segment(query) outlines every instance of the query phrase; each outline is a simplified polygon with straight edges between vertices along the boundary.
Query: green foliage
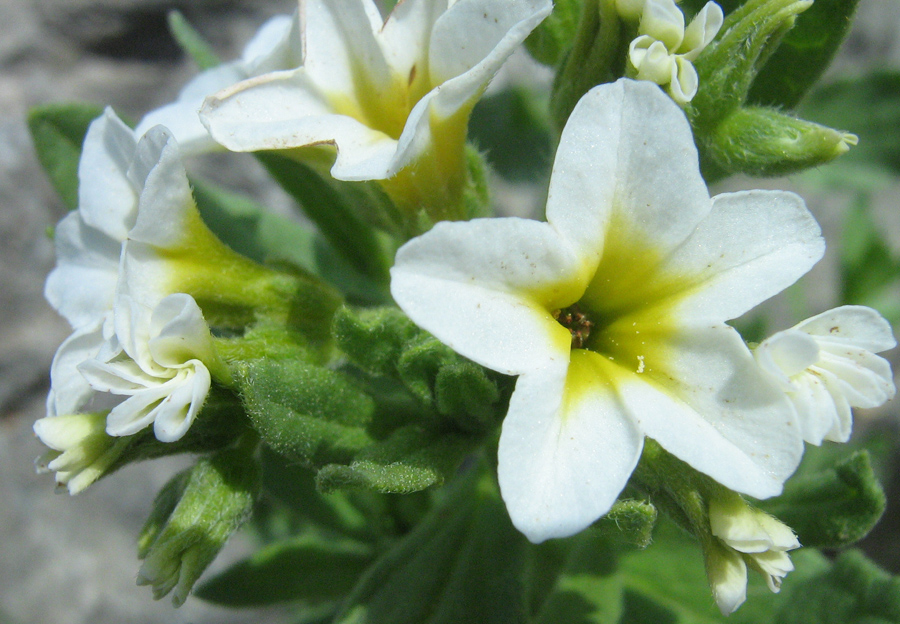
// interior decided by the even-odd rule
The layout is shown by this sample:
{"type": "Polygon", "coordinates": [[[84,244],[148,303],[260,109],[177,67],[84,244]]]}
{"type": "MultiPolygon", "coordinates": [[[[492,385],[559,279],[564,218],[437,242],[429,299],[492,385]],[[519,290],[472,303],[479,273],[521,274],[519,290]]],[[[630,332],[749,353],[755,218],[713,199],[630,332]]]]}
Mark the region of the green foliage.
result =
{"type": "Polygon", "coordinates": [[[320,174],[311,164],[317,160],[321,161],[324,157],[314,149],[302,151],[309,158],[304,160],[289,158],[277,152],[259,152],[256,156],[282,188],[295,198],[306,214],[335,248],[359,272],[380,284],[386,284],[389,279],[388,273],[392,251],[387,243],[363,216],[371,212],[383,211],[385,203],[389,201],[370,183],[347,183],[334,180],[326,173],[320,174]]]}
{"type": "Polygon", "coordinates": [[[194,29],[181,12],[174,10],[168,14],[168,23],[169,29],[174,39],[185,53],[190,56],[201,70],[210,69],[220,64],[220,60],[206,40],[194,29]]]}
{"type": "Polygon", "coordinates": [[[236,563],[200,586],[195,593],[199,598],[224,606],[239,607],[261,606],[284,601],[299,601],[305,606],[315,606],[324,603],[336,603],[353,588],[358,578],[373,561],[373,553],[370,547],[362,543],[307,534],[266,545],[251,556],[236,563]]]}
{"type": "Polygon", "coordinates": [[[830,63],[849,31],[859,0],[815,0],[811,7],[797,18],[795,26],[785,34],[777,50],[773,52],[756,77],[748,95],[748,101],[759,105],[788,108],[795,108],[807,92],[814,86],[830,63]]]}
{"type": "Polygon", "coordinates": [[[455,624],[462,622],[476,622],[514,624],[527,622],[519,572],[524,556],[525,540],[512,526],[505,508],[489,478],[480,470],[472,470],[445,492],[445,498],[405,537],[390,550],[365,574],[349,597],[342,611],[335,620],[336,624],[455,624]]]}
{"type": "Polygon", "coordinates": [[[371,445],[358,452],[349,465],[331,464],[319,470],[316,481],[320,491],[329,492],[338,489],[367,489],[385,493],[406,494],[422,490],[435,485],[440,485],[453,476],[463,459],[477,447],[480,439],[451,432],[437,431],[414,425],[409,425],[395,430],[387,439],[371,445]]]}
{"type": "Polygon", "coordinates": [[[473,110],[469,125],[469,137],[472,142],[487,153],[487,158],[493,169],[508,179],[518,181],[541,181],[548,178],[553,155],[553,141],[551,137],[551,126],[545,97],[522,88],[513,88],[481,99],[473,110]]]}
{"type": "Polygon", "coordinates": [[[502,407],[500,388],[495,380],[480,366],[460,356],[426,332],[419,329],[397,308],[358,310],[345,306],[336,313],[333,329],[337,345],[357,367],[370,374],[397,380],[422,405],[432,409],[462,431],[477,433],[489,430],[494,424],[502,407]]]}
{"type": "Polygon", "coordinates": [[[55,189],[69,210],[77,208],[78,202],[78,167],[83,141],[90,123],[104,112],[102,108],[94,105],[76,103],[43,105],[32,108],[28,115],[28,125],[37,156],[55,189]]]}
{"type": "Polygon", "coordinates": [[[583,0],[557,0],[554,4],[552,13],[536,28],[532,32],[525,42],[525,47],[534,59],[546,65],[554,66],[560,63],[574,40],[582,8],[583,0]]]}
{"type": "Polygon", "coordinates": [[[365,428],[371,417],[374,407],[371,399],[345,376],[337,372],[300,361],[267,359],[243,363],[238,371],[238,381],[242,399],[253,426],[268,445],[278,452],[308,465],[322,465],[326,463],[349,461],[355,453],[372,442],[365,428]]]}
{"type": "Polygon", "coordinates": [[[766,509],[795,530],[802,544],[809,547],[836,548],[847,546],[863,538],[874,526],[883,514],[886,504],[885,495],[873,472],[868,452],[862,451],[853,454],[836,464],[830,469],[815,474],[792,479],[787,483],[783,494],[766,505],[766,509]]]}
{"type": "Polygon", "coordinates": [[[830,568],[796,585],[791,593],[792,601],[784,606],[779,613],[775,624],[804,624],[814,622],[818,624],[892,624],[900,622],[900,578],[893,577],[868,560],[858,550],[841,554],[830,568]]]}

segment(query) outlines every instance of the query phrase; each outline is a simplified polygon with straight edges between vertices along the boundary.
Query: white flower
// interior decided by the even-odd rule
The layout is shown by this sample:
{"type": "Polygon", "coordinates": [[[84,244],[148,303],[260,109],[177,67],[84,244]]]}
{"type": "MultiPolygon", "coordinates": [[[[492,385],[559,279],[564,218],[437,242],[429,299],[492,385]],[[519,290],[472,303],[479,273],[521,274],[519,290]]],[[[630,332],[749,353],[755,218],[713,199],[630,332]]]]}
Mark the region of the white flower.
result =
{"type": "Polygon", "coordinates": [[[707,564],[711,586],[718,605],[723,614],[730,614],[746,600],[747,565],[764,575],[770,591],[776,593],[780,591],[782,579],[794,568],[787,551],[799,548],[800,544],[792,530],[772,516],[751,507],[736,495],[728,500],[716,498],[709,502],[709,516],[711,532],[725,548],[715,548],[712,553],[707,552],[707,564]]]}
{"type": "Polygon", "coordinates": [[[112,310],[122,245],[137,216],[138,204],[144,181],[132,175],[137,145],[133,133],[116,115],[110,107],[101,116],[92,122],[85,137],[79,167],[78,209],[61,220],[54,233],[58,266],[48,275],[44,294],[54,308],[76,329],[95,324],[112,310]]]}
{"type": "Polygon", "coordinates": [[[214,139],[232,151],[285,149],[327,143],[337,146],[338,153],[331,174],[341,180],[374,180],[390,178],[433,145],[443,158],[452,160],[451,152],[462,150],[469,111],[506,58],[551,10],[550,0],[458,0],[408,0],[398,3],[387,20],[383,20],[373,0],[350,0],[338,3],[327,0],[301,0],[300,16],[304,50],[303,67],[289,71],[277,71],[242,82],[207,99],[200,115],[214,139]]]}
{"type": "Polygon", "coordinates": [[[104,343],[97,357],[78,364],[79,370],[95,390],[127,398],[112,409],[107,416],[106,432],[113,436],[126,436],[134,434],[153,423],[155,437],[162,442],[173,442],[184,436],[205,401],[211,382],[211,376],[206,364],[217,362],[211,336],[200,309],[192,297],[182,293],[166,296],[152,310],[125,293],[121,293],[117,298],[115,315],[116,335],[104,343]]]}
{"type": "Polygon", "coordinates": [[[759,365],[780,384],[794,404],[799,416],[802,434],[806,441],[818,445],[824,440],[845,442],[850,438],[852,423],[851,407],[872,408],[881,405],[893,397],[896,391],[889,362],[874,354],[895,347],[896,342],[888,322],[874,310],[860,306],[843,306],[810,318],[790,329],[776,333],[755,348],[754,354],[759,365]]]}
{"type": "Polygon", "coordinates": [[[246,46],[240,59],[220,65],[202,72],[185,85],[175,101],[148,113],[135,128],[135,136],[142,136],[151,128],[157,125],[166,126],[177,140],[183,155],[208,152],[219,147],[200,121],[199,111],[206,97],[248,78],[270,72],[295,68],[301,64],[301,49],[298,19],[296,13],[293,17],[284,15],[274,17],[265,23],[246,46]]]}
{"type": "Polygon", "coordinates": [[[124,447],[122,441],[109,436],[105,431],[106,412],[87,413],[41,418],[34,423],[34,431],[43,444],[50,448],[34,462],[39,473],[56,472],[56,480],[58,485],[67,489],[70,494],[74,495],[82,491],[106,473],[118,458],[124,447]]]}
{"type": "Polygon", "coordinates": [[[519,376],[500,438],[498,471],[502,494],[515,525],[533,542],[575,534],[609,510],[637,464],[645,435],[656,439],[666,450],[729,488],[761,498],[776,495],[799,461],[803,447],[790,402],[759,371],[742,339],[726,323],[792,283],[824,253],[820,230],[798,196],[784,192],[753,191],[720,195],[711,199],[700,174],[691,130],[681,110],[653,84],[622,80],[592,89],[577,105],[562,135],[549,189],[547,223],[511,218],[440,223],[399,250],[392,273],[392,296],[411,319],[461,354],[495,371],[519,376]]]}
{"type": "Polygon", "coordinates": [[[721,8],[715,2],[708,2],[685,29],[684,16],[673,0],[645,0],[638,30],[639,36],[632,41],[629,47],[629,60],[635,71],[633,78],[650,81],[662,86],[668,86],[672,98],[681,105],[687,103],[695,96],[699,86],[698,75],[692,63],[715,37],[723,23],[724,16],[721,8]]]}
{"type": "Polygon", "coordinates": [[[206,365],[216,366],[208,331],[195,302],[187,295],[176,295],[184,269],[178,263],[186,258],[193,273],[209,249],[211,234],[198,228],[200,222],[176,143],[165,128],[153,127],[139,142],[110,108],[89,127],[79,168],[79,209],[62,220],[56,232],[58,265],[47,279],[46,298],[70,321],[75,331],[60,347],[51,366],[51,391],[48,397],[48,418],[75,415],[80,411],[110,411],[107,433],[117,436],[135,433],[134,422],[149,423],[135,396],[151,406],[150,392],[139,392],[150,387],[166,403],[151,420],[162,414],[155,430],[160,440],[168,441],[180,438],[202,404],[210,383],[206,365]],[[186,344],[187,360],[169,345],[173,341],[186,344]],[[105,377],[96,371],[109,367],[105,377]]]}

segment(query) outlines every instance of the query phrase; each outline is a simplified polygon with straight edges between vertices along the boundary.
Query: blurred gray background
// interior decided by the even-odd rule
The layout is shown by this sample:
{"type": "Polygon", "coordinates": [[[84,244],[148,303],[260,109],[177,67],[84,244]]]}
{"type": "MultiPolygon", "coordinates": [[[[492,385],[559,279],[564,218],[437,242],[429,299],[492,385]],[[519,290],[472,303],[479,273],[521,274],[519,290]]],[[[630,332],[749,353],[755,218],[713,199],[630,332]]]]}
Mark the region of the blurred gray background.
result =
{"type": "MultiPolygon", "coordinates": [[[[292,12],[296,4],[290,0],[254,0],[228,2],[203,0],[0,0],[0,321],[0,624],[55,624],[287,622],[282,610],[231,612],[192,599],[176,611],[166,599],[154,603],[147,588],[136,587],[136,534],[146,517],[156,490],[187,460],[159,461],[130,467],[75,497],[55,494],[51,475],[35,476],[32,461],[42,451],[31,431],[32,422],[43,415],[49,365],[54,352],[69,328],[42,299],[43,280],[54,263],[53,246],[44,234],[65,212],[36,161],[25,123],[27,108],[40,103],[76,100],[112,105],[120,115],[139,120],[144,112],[171,100],[196,70],[167,34],[166,13],[178,7],[226,60],[234,57],[268,15],[292,12]]],[[[862,0],[858,22],[831,74],[856,74],[875,67],[900,68],[900,7],[896,0],[862,0]]],[[[286,200],[270,187],[251,159],[234,158],[195,165],[232,187],[245,187],[266,203],[283,206],[286,200]]],[[[803,193],[831,236],[842,207],[840,198],[810,195],[792,179],[752,185],[791,188],[803,193]]],[[[877,536],[881,563],[900,561],[900,514],[893,508],[877,536]]],[[[896,210],[900,186],[885,193],[876,217],[892,235],[895,250],[900,256],[900,210],[896,210]]],[[[250,548],[248,538],[239,535],[228,546],[216,566],[238,557],[250,548]]],[[[500,203],[511,207],[523,196],[522,189],[504,184],[500,203]]],[[[832,292],[826,288],[811,293],[817,309],[830,308],[832,292]]],[[[828,258],[817,271],[824,285],[834,273],[828,258]]],[[[896,405],[884,413],[897,413],[896,405]]]]}

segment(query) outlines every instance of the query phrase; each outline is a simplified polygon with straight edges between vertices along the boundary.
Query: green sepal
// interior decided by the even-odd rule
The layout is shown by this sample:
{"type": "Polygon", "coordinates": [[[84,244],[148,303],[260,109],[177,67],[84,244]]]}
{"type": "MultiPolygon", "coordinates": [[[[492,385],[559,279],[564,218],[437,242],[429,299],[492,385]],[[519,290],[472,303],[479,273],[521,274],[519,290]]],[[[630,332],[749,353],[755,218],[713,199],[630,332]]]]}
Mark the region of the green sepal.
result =
{"type": "Polygon", "coordinates": [[[259,489],[260,474],[258,462],[252,456],[254,445],[242,445],[201,459],[191,468],[175,476],[161,491],[154,504],[154,508],[138,539],[138,557],[144,561],[137,579],[140,585],[152,585],[154,598],[159,599],[173,591],[173,602],[177,607],[184,603],[194,584],[216,556],[232,533],[244,523],[249,516],[259,489]]]}
{"type": "Polygon", "coordinates": [[[892,576],[870,561],[859,551],[852,550],[841,554],[830,568],[796,586],[791,598],[779,612],[777,624],[893,624],[900,623],[900,578],[892,576]]]}
{"type": "Polygon", "coordinates": [[[348,465],[338,464],[327,465],[318,472],[316,482],[320,491],[329,492],[340,489],[364,489],[387,493],[407,494],[442,484],[453,476],[465,457],[475,450],[480,440],[476,437],[450,432],[437,431],[416,425],[409,425],[397,429],[386,439],[362,449],[348,465]]]}
{"type": "Polygon", "coordinates": [[[856,136],[791,116],[769,108],[753,107],[742,107],[736,109],[722,120],[710,133],[699,137],[701,150],[701,167],[704,177],[708,180],[736,173],[758,176],[774,176],[785,175],[826,163],[847,152],[858,141],[856,136]]]}
{"type": "Polygon", "coordinates": [[[240,561],[202,584],[195,592],[196,597],[219,605],[240,608],[259,606],[288,601],[299,602],[302,607],[319,606],[325,603],[332,607],[352,589],[361,575],[372,563],[374,556],[371,546],[355,541],[319,536],[311,533],[266,545],[251,556],[240,561]]]}
{"type": "Polygon", "coordinates": [[[342,611],[335,620],[335,624],[458,624],[464,622],[501,622],[505,624],[525,624],[527,617],[520,577],[527,541],[512,526],[505,508],[490,477],[480,466],[473,469],[444,493],[441,501],[411,532],[380,558],[364,576],[348,598],[342,611]]]}
{"type": "Polygon", "coordinates": [[[583,0],[557,0],[554,4],[551,14],[534,29],[525,41],[525,47],[531,56],[540,63],[551,66],[556,66],[562,59],[565,53],[571,46],[575,37],[583,0]]]}
{"type": "Polygon", "coordinates": [[[385,226],[392,222],[384,215],[390,202],[374,184],[361,182],[344,182],[332,179],[328,173],[319,171],[326,165],[328,160],[319,148],[298,150],[294,158],[275,152],[258,152],[256,156],[282,188],[295,199],[333,247],[357,270],[378,284],[385,285],[389,282],[389,270],[393,254],[392,243],[372,225],[385,226]]]}
{"type": "Polygon", "coordinates": [[[736,109],[745,103],[751,86],[759,70],[778,45],[784,35],[795,24],[796,16],[811,5],[811,0],[748,0],[744,5],[726,16],[718,37],[708,45],[694,63],[699,79],[699,91],[685,109],[696,131],[709,132],[736,109]]]}
{"type": "Polygon", "coordinates": [[[823,548],[839,548],[855,543],[867,535],[883,515],[886,505],[886,497],[874,474],[867,451],[859,451],[851,455],[830,469],[814,475],[800,477],[787,481],[783,495],[761,505],[795,530],[802,545],[823,548]]]}
{"type": "Polygon", "coordinates": [[[601,533],[605,537],[632,546],[642,549],[646,548],[652,543],[653,530],[657,522],[658,512],[655,506],[650,502],[638,500],[627,499],[617,501],[606,515],[592,525],[593,529],[601,533]]]}
{"type": "Polygon", "coordinates": [[[222,63],[207,41],[198,33],[179,10],[171,10],[168,15],[168,25],[170,33],[180,47],[197,65],[202,70],[210,69],[222,63]]]}
{"type": "Polygon", "coordinates": [[[266,444],[279,453],[308,465],[322,465],[333,462],[349,462],[358,451],[373,443],[365,428],[370,420],[374,409],[373,401],[347,377],[338,372],[301,361],[268,359],[245,362],[236,369],[241,396],[253,426],[266,444]]]}
{"type": "Polygon", "coordinates": [[[38,106],[29,110],[27,122],[38,159],[49,178],[53,186],[68,209],[73,210],[78,207],[78,169],[84,138],[91,122],[103,113],[103,108],[94,105],[79,103],[63,103],[38,106]]]}
{"type": "Polygon", "coordinates": [[[789,108],[795,108],[804,96],[816,83],[828,67],[849,32],[859,0],[815,0],[812,6],[797,18],[796,24],[783,38],[778,48],[774,51],[756,77],[749,92],[748,101],[759,105],[789,108]]]}

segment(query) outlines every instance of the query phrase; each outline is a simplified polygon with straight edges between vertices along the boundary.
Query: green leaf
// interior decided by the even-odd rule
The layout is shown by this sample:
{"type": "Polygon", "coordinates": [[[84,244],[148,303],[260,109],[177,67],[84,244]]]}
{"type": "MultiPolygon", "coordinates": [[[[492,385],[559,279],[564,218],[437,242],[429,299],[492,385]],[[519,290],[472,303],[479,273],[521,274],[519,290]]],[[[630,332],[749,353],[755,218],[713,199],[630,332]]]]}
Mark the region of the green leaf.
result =
{"type": "Polygon", "coordinates": [[[79,103],[44,104],[30,109],[28,116],[28,124],[34,146],[39,160],[58,194],[69,209],[76,209],[78,204],[78,167],[84,138],[91,122],[103,113],[102,107],[79,103]]]}
{"type": "Polygon", "coordinates": [[[894,577],[879,568],[858,551],[850,551],[840,555],[831,567],[800,584],[792,586],[789,598],[779,612],[774,624],[900,624],[900,578],[894,577]]]}
{"type": "Polygon", "coordinates": [[[238,372],[238,382],[245,407],[254,427],[265,442],[277,452],[309,465],[350,461],[354,454],[373,442],[364,428],[371,418],[374,407],[372,400],[346,377],[337,372],[300,361],[286,360],[258,360],[242,364],[238,372]]]}
{"type": "Polygon", "coordinates": [[[202,584],[195,593],[197,597],[223,606],[236,607],[262,606],[285,601],[300,601],[304,606],[315,605],[325,602],[335,603],[353,588],[361,574],[371,565],[374,557],[370,546],[354,541],[320,537],[315,535],[304,535],[270,544],[202,584]]]}
{"type": "Polygon", "coordinates": [[[814,90],[799,108],[799,112],[804,116],[835,128],[844,128],[859,136],[859,143],[840,159],[841,164],[858,163],[870,166],[875,165],[887,168],[896,173],[900,172],[900,143],[896,139],[895,133],[900,124],[900,73],[893,71],[879,71],[862,77],[839,81],[814,90]]]}
{"type": "Polygon", "coordinates": [[[479,442],[477,438],[454,433],[430,430],[417,425],[409,425],[396,430],[385,440],[362,449],[348,465],[332,464],[321,469],[317,476],[317,484],[322,491],[328,492],[343,488],[367,489],[388,493],[411,493],[442,484],[453,475],[465,456],[472,452],[479,442]]]}
{"type": "MultiPolygon", "coordinates": [[[[321,175],[311,164],[292,159],[275,152],[258,152],[256,156],[282,188],[296,199],[306,214],[334,247],[355,269],[381,285],[389,282],[388,272],[393,254],[387,243],[370,223],[360,215],[369,211],[377,211],[386,200],[370,184],[332,180],[328,174],[321,175]]],[[[302,154],[323,159],[318,152],[307,150],[302,154]]]]}
{"type": "Polygon", "coordinates": [[[235,251],[260,263],[288,263],[299,267],[331,283],[347,296],[357,301],[378,302],[383,296],[373,282],[358,272],[343,258],[316,232],[284,217],[268,212],[263,206],[244,196],[207,182],[192,179],[194,197],[204,222],[216,236],[235,251]]]}
{"type": "Polygon", "coordinates": [[[617,624],[623,614],[623,578],[616,574],[615,554],[600,533],[588,531],[577,536],[552,590],[543,603],[533,620],[534,624],[554,624],[560,622],[576,624],[617,624]]]}
{"type": "Polygon", "coordinates": [[[201,70],[213,68],[220,64],[220,60],[206,40],[193,28],[180,11],[174,10],[168,13],[168,26],[173,37],[185,53],[190,56],[201,70]]]}
{"type": "Polygon", "coordinates": [[[394,306],[368,309],[360,309],[343,306],[336,311],[333,324],[333,333],[339,348],[349,357],[353,364],[370,375],[396,377],[396,365],[404,345],[421,332],[404,313],[394,306]]]}
{"type": "Polygon", "coordinates": [[[823,548],[837,548],[851,544],[863,538],[876,524],[885,510],[886,497],[873,472],[868,453],[862,451],[854,453],[830,469],[814,475],[791,479],[786,485],[784,494],[766,504],[765,508],[795,530],[802,545],[823,548]]]}
{"type": "Polygon", "coordinates": [[[644,501],[634,500],[618,500],[606,515],[592,525],[606,537],[616,541],[643,549],[648,547],[652,541],[652,535],[658,516],[657,508],[652,504],[644,501]]]}
{"type": "MultiPolygon", "coordinates": [[[[547,96],[521,88],[513,88],[482,99],[474,107],[469,124],[469,139],[481,150],[487,152],[487,158],[493,169],[508,179],[516,181],[543,181],[548,179],[553,157],[553,143],[547,96]]],[[[560,8],[557,3],[554,13],[560,8]]]]}
{"type": "Polygon", "coordinates": [[[849,31],[859,0],[816,0],[811,7],[797,18],[795,26],[785,35],[780,44],[757,75],[748,95],[748,101],[759,105],[789,108],[795,108],[804,96],[819,79],[830,63],[849,31]]]}
{"type": "Polygon", "coordinates": [[[557,0],[554,4],[552,13],[540,24],[534,29],[525,42],[525,47],[534,59],[546,65],[554,66],[558,64],[571,46],[575,36],[581,11],[582,0],[557,0]]]}
{"type": "Polygon", "coordinates": [[[367,572],[351,595],[335,622],[339,624],[443,624],[480,623],[526,624],[526,616],[520,574],[526,543],[524,537],[513,528],[505,508],[489,476],[479,466],[454,485],[440,504],[409,534],[400,541],[367,572]]]}

